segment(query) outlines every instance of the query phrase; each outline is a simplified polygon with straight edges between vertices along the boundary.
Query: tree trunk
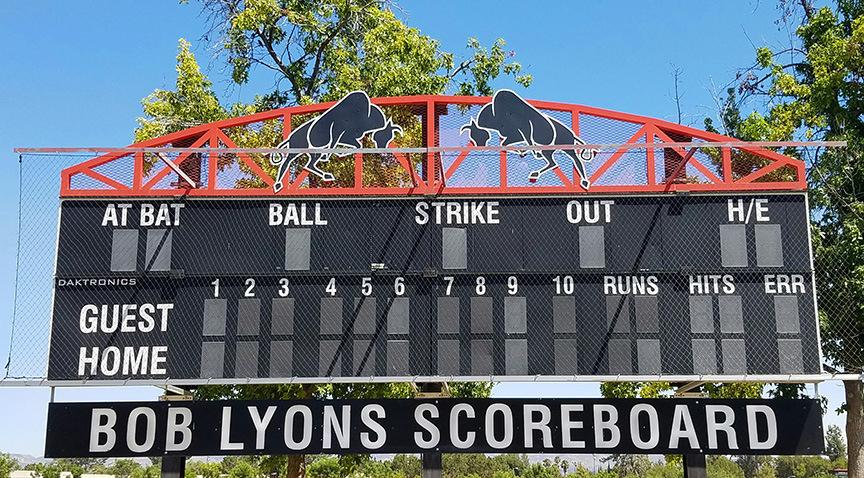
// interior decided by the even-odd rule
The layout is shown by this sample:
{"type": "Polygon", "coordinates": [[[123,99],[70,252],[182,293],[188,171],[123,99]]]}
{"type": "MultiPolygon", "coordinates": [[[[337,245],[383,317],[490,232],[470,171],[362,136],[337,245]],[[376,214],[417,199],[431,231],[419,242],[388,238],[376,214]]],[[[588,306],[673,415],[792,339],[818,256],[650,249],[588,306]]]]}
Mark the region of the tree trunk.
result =
{"type": "Polygon", "coordinates": [[[864,383],[860,380],[853,381],[844,381],[845,394],[847,410],[846,432],[848,447],[848,478],[864,478],[864,383]]]}
{"type": "Polygon", "coordinates": [[[286,478],[305,478],[305,455],[291,455],[287,457],[286,472],[286,478]]]}

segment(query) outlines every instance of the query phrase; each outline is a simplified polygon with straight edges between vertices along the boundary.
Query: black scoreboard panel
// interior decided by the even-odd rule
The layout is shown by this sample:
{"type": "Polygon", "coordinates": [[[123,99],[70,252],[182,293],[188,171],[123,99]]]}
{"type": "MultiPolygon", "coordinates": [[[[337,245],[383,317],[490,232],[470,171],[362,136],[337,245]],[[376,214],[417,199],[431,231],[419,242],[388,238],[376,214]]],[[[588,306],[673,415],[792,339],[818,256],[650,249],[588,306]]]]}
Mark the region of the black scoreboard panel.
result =
{"type": "Polygon", "coordinates": [[[818,374],[820,367],[805,195],[799,194],[504,198],[304,199],[63,200],[61,215],[49,374],[51,380],[114,380],[157,379],[185,383],[294,379],[368,380],[373,378],[586,376],[718,376],[818,374]]]}

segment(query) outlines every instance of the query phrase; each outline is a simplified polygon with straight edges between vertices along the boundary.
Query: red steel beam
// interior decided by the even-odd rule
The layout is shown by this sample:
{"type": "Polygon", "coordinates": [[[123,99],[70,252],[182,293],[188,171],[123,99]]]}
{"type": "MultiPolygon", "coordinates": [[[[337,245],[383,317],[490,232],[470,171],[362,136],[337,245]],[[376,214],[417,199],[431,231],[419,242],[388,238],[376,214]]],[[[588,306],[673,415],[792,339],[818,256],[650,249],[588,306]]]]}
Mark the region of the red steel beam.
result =
{"type": "MultiPolygon", "coordinates": [[[[674,149],[684,160],[682,166],[689,162],[712,183],[708,184],[657,184],[655,148],[646,148],[646,184],[595,184],[614,165],[644,136],[646,143],[653,143],[655,136],[661,141],[672,142],[669,135],[673,133],[705,141],[707,145],[737,141],[732,138],[653,118],[579,105],[529,100],[530,104],[541,109],[571,113],[571,126],[575,134],[580,135],[580,116],[601,118],[638,126],[638,131],[623,145],[617,148],[591,176],[592,185],[586,192],[576,181],[572,182],[560,168],[554,172],[562,182],[562,186],[519,186],[508,184],[508,164],[506,151],[499,152],[499,172],[497,180],[483,187],[448,187],[446,180],[456,174],[473,148],[467,145],[444,172],[443,165],[436,167],[436,152],[426,152],[423,167],[425,181],[418,177],[408,158],[401,154],[394,156],[411,176],[414,188],[367,186],[362,183],[363,154],[355,153],[354,180],[352,186],[301,187],[308,175],[308,171],[302,171],[280,192],[279,196],[343,195],[347,196],[443,194],[542,194],[605,193],[731,190],[806,190],[805,166],[802,162],[758,146],[744,146],[737,148],[772,162],[738,181],[733,178],[731,147],[721,147],[721,178],[681,148],[674,149]],[[787,182],[770,181],[753,182],[784,166],[795,168],[796,180],[787,182]]],[[[61,195],[65,197],[132,196],[167,196],[185,193],[191,196],[270,196],[274,194],[270,188],[240,189],[220,189],[216,187],[218,171],[218,151],[210,152],[207,173],[208,187],[189,191],[177,189],[153,190],[154,186],[171,171],[165,166],[144,184],[144,153],[113,152],[88,160],[66,169],[61,174],[61,195]],[[133,153],[132,183],[130,187],[99,174],[93,168],[124,158],[133,153]],[[96,189],[72,188],[72,177],[77,174],[85,174],[105,184],[108,188],[96,189]]],[[[336,102],[290,107],[204,124],[132,145],[136,148],[161,147],[196,138],[192,148],[208,143],[213,148],[235,146],[224,130],[272,120],[282,120],[282,139],[289,137],[292,116],[324,111],[336,102]]],[[[408,97],[387,97],[371,99],[377,105],[411,105],[424,109],[425,128],[424,147],[437,147],[439,135],[435,110],[443,105],[483,105],[490,101],[490,97],[420,95],[408,97]]],[[[237,153],[241,161],[269,187],[274,181],[247,153],[237,153]]],[[[183,153],[173,162],[179,166],[190,153],[183,153]]],[[[655,143],[658,149],[663,143],[655,143]]]]}

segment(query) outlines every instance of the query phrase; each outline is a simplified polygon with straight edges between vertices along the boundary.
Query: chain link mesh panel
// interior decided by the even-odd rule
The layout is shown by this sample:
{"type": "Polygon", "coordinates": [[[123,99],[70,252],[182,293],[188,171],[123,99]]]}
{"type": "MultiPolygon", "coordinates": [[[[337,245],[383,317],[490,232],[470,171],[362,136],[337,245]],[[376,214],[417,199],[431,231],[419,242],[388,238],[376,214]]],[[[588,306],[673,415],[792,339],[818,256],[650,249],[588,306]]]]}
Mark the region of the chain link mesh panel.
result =
{"type": "MultiPolygon", "coordinates": [[[[530,153],[491,151],[436,151],[423,153],[365,153],[330,159],[336,180],[326,184],[296,168],[289,175],[299,197],[237,198],[215,192],[204,199],[182,194],[188,178],[205,191],[212,167],[221,188],[271,195],[270,185],[249,164],[275,175],[266,153],[127,153],[70,178],[69,189],[106,190],[151,183],[153,196],[140,199],[66,198],[59,265],[54,273],[61,170],[87,162],[81,155],[26,155],[22,158],[20,247],[13,336],[6,378],[73,380],[146,379],[182,384],[216,382],[446,378],[559,379],[714,377],[755,378],[820,374],[822,362],[841,371],[856,372],[861,363],[861,323],[855,285],[835,279],[850,275],[849,251],[831,250],[817,256],[823,348],[819,351],[813,304],[806,204],[799,194],[597,196],[589,194],[496,196],[497,187],[559,187],[580,177],[565,156],[560,169],[529,183],[526,172],[538,162],[530,153]],[[439,196],[392,197],[388,190],[403,189],[410,196],[420,184],[438,183],[439,196]],[[356,188],[357,182],[385,197],[345,198],[339,187],[356,188]],[[446,190],[467,187],[490,188],[490,196],[447,195],[446,190]],[[186,154],[180,176],[162,165],[186,154]],[[47,369],[49,341],[57,355],[47,369]],[[135,161],[146,165],[136,180],[135,161]]],[[[700,168],[680,167],[682,155],[668,147],[599,150],[587,171],[618,153],[610,185],[648,182],[647,160],[653,154],[659,181],[708,184],[711,179],[700,168]]],[[[694,151],[710,174],[721,175],[720,148],[704,147],[694,151]]],[[[447,135],[443,116],[438,134],[447,135]]]]}
{"type": "Polygon", "coordinates": [[[183,384],[221,382],[446,378],[561,379],[787,378],[816,377],[824,364],[839,371],[859,373],[864,359],[857,253],[830,235],[818,234],[817,276],[823,349],[819,349],[807,220],[824,221],[824,211],[806,209],[804,164],[757,145],[718,145],[732,139],[649,118],[574,105],[519,100],[518,109],[556,131],[550,138],[534,137],[531,123],[509,131],[483,115],[491,99],[456,97],[375,98],[365,121],[379,122],[357,138],[330,139],[330,148],[311,148],[310,124],[337,105],[313,105],[282,109],[200,126],[102,155],[26,155],[22,157],[18,279],[8,378],[88,381],[137,379],[183,384]]]}
{"type": "Polygon", "coordinates": [[[20,162],[18,245],[14,312],[12,320],[10,347],[6,371],[6,378],[43,378],[47,376],[47,359],[51,327],[54,266],[57,244],[60,185],[58,179],[61,170],[86,158],[78,155],[22,155],[20,162]]]}

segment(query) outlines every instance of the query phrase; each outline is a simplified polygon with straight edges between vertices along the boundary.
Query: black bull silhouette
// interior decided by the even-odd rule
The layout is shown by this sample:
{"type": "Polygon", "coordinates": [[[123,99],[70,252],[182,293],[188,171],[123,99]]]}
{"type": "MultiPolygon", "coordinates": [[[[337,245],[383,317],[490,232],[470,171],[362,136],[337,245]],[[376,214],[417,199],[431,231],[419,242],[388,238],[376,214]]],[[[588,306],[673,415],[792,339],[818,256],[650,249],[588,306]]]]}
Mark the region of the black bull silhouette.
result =
{"type": "MultiPolygon", "coordinates": [[[[574,134],[572,130],[557,120],[540,112],[511,90],[499,90],[494,95],[491,102],[482,107],[476,119],[472,119],[470,123],[462,127],[460,131],[468,130],[471,142],[476,146],[486,146],[490,138],[490,131],[498,131],[502,146],[520,145],[535,146],[562,146],[562,148],[530,151],[536,159],[545,159],[546,163],[543,167],[529,174],[529,182],[535,182],[544,173],[558,167],[553,156],[556,151],[561,151],[570,157],[581,178],[580,185],[586,189],[591,185],[585,170],[585,162],[593,159],[597,151],[572,147],[586,143],[574,134]]],[[[518,151],[519,155],[524,157],[528,151],[518,151]]]]}
{"type": "MultiPolygon", "coordinates": [[[[402,133],[402,127],[392,124],[392,119],[386,118],[382,110],[376,105],[372,104],[367,94],[362,91],[355,91],[348,94],[321,115],[304,123],[292,132],[289,137],[280,143],[277,148],[305,149],[362,148],[360,140],[368,134],[373,133],[372,138],[376,148],[385,148],[394,137],[394,132],[402,133]]],[[[277,177],[273,187],[275,192],[279,192],[283,187],[283,182],[291,163],[304,154],[308,157],[303,168],[327,182],[335,179],[331,173],[321,170],[317,164],[329,161],[332,152],[321,153],[312,151],[307,152],[271,153],[270,158],[271,164],[279,166],[277,177]]],[[[343,157],[352,153],[346,152],[336,156],[343,157]]]]}

